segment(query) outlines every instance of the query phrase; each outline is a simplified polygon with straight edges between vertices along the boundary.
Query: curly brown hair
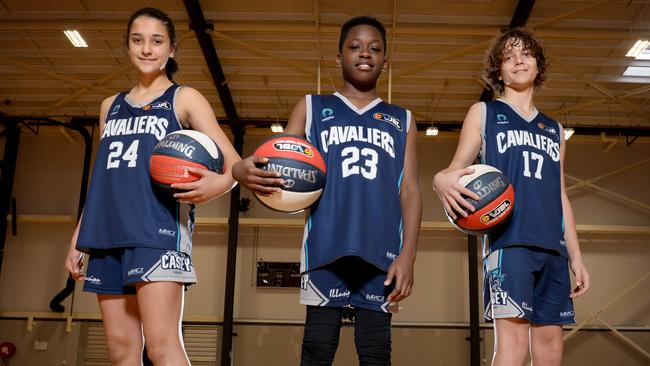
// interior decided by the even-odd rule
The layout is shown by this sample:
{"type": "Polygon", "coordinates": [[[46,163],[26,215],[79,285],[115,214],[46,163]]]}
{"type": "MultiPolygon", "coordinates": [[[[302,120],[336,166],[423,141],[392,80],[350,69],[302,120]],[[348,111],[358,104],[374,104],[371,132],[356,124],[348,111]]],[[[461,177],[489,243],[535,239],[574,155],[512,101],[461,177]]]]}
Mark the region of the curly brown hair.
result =
{"type": "Polygon", "coordinates": [[[511,39],[515,39],[513,46],[521,43],[524,50],[530,51],[537,61],[538,74],[534,82],[534,87],[536,91],[543,85],[546,79],[546,73],[549,63],[544,54],[544,46],[541,40],[538,39],[530,29],[522,27],[517,27],[506,31],[499,35],[494,41],[487,53],[484,63],[482,76],[490,88],[498,94],[502,94],[504,90],[504,82],[498,78],[501,74],[501,67],[503,60],[505,47],[511,39]]]}

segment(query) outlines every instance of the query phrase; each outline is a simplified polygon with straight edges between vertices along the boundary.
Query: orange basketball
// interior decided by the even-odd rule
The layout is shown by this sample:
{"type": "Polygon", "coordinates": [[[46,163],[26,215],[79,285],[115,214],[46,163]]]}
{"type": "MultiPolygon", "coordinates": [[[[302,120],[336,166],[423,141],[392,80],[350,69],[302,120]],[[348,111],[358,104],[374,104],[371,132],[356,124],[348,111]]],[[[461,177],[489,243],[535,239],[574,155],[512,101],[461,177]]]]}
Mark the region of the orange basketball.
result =
{"type": "Polygon", "coordinates": [[[476,201],[468,198],[465,199],[474,206],[475,212],[471,213],[466,217],[458,216],[457,220],[452,220],[447,212],[447,216],[451,223],[459,230],[465,233],[473,235],[479,235],[487,233],[508,219],[512,213],[514,206],[514,190],[511,184],[505,175],[497,169],[491,166],[483,164],[478,164],[470,166],[476,172],[459,178],[459,184],[480,196],[480,200],[476,201]]]}

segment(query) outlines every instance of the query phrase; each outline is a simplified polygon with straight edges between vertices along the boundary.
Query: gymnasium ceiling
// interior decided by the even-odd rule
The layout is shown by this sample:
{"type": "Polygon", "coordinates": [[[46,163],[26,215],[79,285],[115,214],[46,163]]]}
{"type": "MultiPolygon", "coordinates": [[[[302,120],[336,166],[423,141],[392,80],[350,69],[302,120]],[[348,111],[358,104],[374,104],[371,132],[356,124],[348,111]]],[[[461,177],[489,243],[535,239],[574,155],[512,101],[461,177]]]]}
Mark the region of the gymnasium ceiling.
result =
{"type": "MultiPolygon", "coordinates": [[[[441,126],[458,126],[470,105],[480,99],[484,86],[480,78],[480,65],[489,41],[516,18],[529,13],[527,25],[533,27],[545,42],[551,65],[549,80],[537,96],[537,107],[570,127],[622,128],[643,131],[650,130],[650,77],[623,76],[627,66],[650,67],[650,60],[638,60],[624,56],[637,39],[650,39],[650,0],[605,1],[555,0],[520,1],[514,0],[372,0],[253,0],[205,1],[200,3],[205,20],[215,28],[207,36],[214,46],[225,75],[225,85],[231,94],[235,112],[241,120],[261,124],[286,120],[294,104],[306,93],[329,93],[340,86],[340,71],[334,65],[340,24],[352,16],[367,14],[379,18],[387,26],[391,71],[383,74],[379,90],[381,97],[411,109],[422,128],[431,123],[441,126]],[[533,3],[530,13],[524,8],[533,3]]],[[[74,116],[96,117],[101,99],[135,85],[136,75],[125,54],[123,39],[127,18],[137,8],[153,5],[166,11],[175,19],[180,43],[178,82],[197,88],[209,99],[220,121],[228,119],[196,35],[190,28],[190,17],[183,1],[163,0],[152,2],[134,0],[0,0],[0,112],[10,116],[47,116],[64,122],[74,116]],[[64,29],[78,29],[88,42],[89,48],[74,48],[63,34],[64,29]]]]}

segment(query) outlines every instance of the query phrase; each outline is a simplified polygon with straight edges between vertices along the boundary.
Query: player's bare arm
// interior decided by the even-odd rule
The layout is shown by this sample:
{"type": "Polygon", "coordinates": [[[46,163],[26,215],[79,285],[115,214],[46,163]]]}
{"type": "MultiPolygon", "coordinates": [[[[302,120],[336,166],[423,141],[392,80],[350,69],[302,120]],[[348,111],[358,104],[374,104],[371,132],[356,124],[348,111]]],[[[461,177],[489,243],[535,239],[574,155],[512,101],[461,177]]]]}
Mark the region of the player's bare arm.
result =
{"type": "MultiPolygon", "coordinates": [[[[283,183],[279,173],[266,171],[258,167],[267,163],[269,159],[255,156],[249,156],[233,167],[233,174],[234,178],[250,190],[264,195],[268,195],[281,190],[280,187],[283,183]]],[[[304,129],[306,121],[306,99],[302,98],[295,106],[290,116],[285,133],[304,137],[305,133],[304,129]]]]}
{"type": "Polygon", "coordinates": [[[397,302],[402,300],[411,295],[414,281],[414,262],[416,258],[417,242],[422,214],[422,199],[420,190],[417,165],[416,142],[417,127],[413,118],[411,118],[410,125],[411,127],[407,135],[404,168],[404,176],[400,192],[400,197],[404,227],[403,236],[404,244],[401,252],[389,268],[385,284],[389,285],[395,278],[395,288],[389,296],[389,300],[397,302]]]}
{"type": "Polygon", "coordinates": [[[573,211],[565,189],[564,168],[564,161],[566,146],[566,142],[562,140],[560,148],[561,191],[561,195],[564,219],[565,227],[565,241],[566,241],[570,267],[573,273],[576,286],[573,290],[570,296],[576,298],[586,293],[590,287],[590,275],[583,262],[575,225],[573,211]]]}
{"type": "Polygon", "coordinates": [[[438,195],[445,209],[453,219],[457,219],[457,214],[467,216],[466,210],[474,211],[474,207],[461,196],[465,195],[476,200],[480,199],[476,194],[458,184],[459,178],[465,175],[473,173],[473,169],[465,168],[473,163],[481,147],[481,135],[480,131],[481,109],[480,103],[474,103],[470,108],[465,118],[456,152],[449,167],[437,173],[434,177],[433,183],[434,189],[438,195]]]}
{"type": "Polygon", "coordinates": [[[174,194],[177,199],[184,202],[198,203],[207,201],[227,193],[235,184],[230,168],[241,159],[225,134],[219,126],[213,111],[207,99],[198,91],[189,87],[179,89],[175,105],[182,126],[204,133],[217,143],[224,156],[225,164],[225,171],[223,175],[203,169],[190,168],[191,172],[202,177],[195,182],[174,184],[173,187],[187,192],[174,194]]]}

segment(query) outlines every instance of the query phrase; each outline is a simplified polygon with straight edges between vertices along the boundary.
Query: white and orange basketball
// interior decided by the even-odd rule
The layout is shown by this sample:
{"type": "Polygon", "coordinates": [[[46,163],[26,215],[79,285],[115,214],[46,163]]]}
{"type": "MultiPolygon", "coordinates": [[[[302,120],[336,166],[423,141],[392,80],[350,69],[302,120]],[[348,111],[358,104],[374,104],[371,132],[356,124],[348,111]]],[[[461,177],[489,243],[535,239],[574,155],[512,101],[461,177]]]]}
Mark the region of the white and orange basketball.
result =
{"type": "Polygon", "coordinates": [[[467,217],[463,217],[457,214],[458,218],[454,220],[447,214],[448,220],[459,230],[465,233],[473,235],[478,235],[487,233],[494,228],[505,221],[511,214],[514,208],[514,189],[506,176],[499,170],[489,165],[481,164],[477,164],[469,167],[475,170],[473,174],[462,176],[458,183],[476,194],[481,198],[477,201],[467,198],[465,199],[475,207],[474,213],[469,213],[467,217]]]}
{"type": "Polygon", "coordinates": [[[217,144],[205,134],[194,130],[182,130],[173,132],[167,135],[155,146],[150,159],[150,174],[153,181],[164,188],[170,188],[170,184],[191,182],[197,180],[201,177],[190,172],[189,167],[205,169],[222,174],[224,169],[224,158],[217,144]]]}
{"type": "Polygon", "coordinates": [[[254,152],[255,156],[264,157],[269,159],[268,163],[261,168],[265,170],[279,172],[285,183],[281,191],[268,196],[256,194],[255,195],[263,204],[272,209],[284,212],[298,212],[312,205],[320,196],[325,185],[326,173],[326,166],[322,157],[313,145],[301,137],[286,134],[274,136],[264,141],[254,152]]]}

